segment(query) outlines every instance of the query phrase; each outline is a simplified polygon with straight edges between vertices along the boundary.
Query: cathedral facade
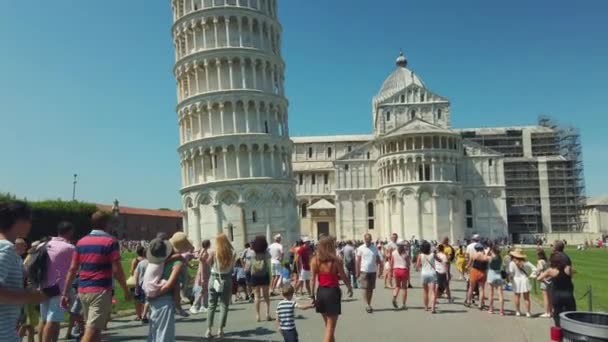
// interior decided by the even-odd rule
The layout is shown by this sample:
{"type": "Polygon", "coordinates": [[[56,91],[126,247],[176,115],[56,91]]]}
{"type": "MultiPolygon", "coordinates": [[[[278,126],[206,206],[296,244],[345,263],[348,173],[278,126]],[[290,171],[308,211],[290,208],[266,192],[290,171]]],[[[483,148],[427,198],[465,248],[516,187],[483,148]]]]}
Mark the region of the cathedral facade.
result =
{"type": "Polygon", "coordinates": [[[429,89],[415,73],[407,68],[407,60],[402,53],[396,60],[396,66],[372,101],[373,134],[352,136],[294,137],[295,146],[292,159],[297,192],[301,234],[316,238],[322,234],[336,235],[338,239],[361,239],[364,233],[370,232],[374,237],[385,238],[394,232],[405,238],[436,240],[447,237],[454,241],[478,233],[491,238],[507,237],[508,231],[505,181],[502,154],[475,142],[463,139],[460,131],[451,129],[450,123],[451,113],[449,100],[429,89]]]}

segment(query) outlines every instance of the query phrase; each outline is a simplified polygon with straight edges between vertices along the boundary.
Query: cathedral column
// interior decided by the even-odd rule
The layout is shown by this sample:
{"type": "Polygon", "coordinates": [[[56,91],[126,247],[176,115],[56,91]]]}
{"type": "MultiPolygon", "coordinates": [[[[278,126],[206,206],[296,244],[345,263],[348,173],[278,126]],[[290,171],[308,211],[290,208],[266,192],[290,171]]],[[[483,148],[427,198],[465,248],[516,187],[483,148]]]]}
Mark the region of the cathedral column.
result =
{"type": "Polygon", "coordinates": [[[239,43],[239,47],[243,47],[243,37],[242,22],[242,18],[238,18],[238,27],[239,43]]]}
{"type": "Polygon", "coordinates": [[[186,209],[182,210],[182,228],[185,234],[186,233],[189,237],[189,232],[190,230],[188,224],[189,226],[188,214],[189,216],[188,210],[189,212],[188,208],[184,208],[186,209]]]}
{"type": "Polygon", "coordinates": [[[414,197],[415,208],[416,216],[416,226],[418,234],[418,240],[422,240],[423,236],[422,223],[421,211],[420,200],[420,196],[417,194],[415,194],[414,197]]]}
{"type": "Polygon", "coordinates": [[[391,226],[391,218],[390,205],[389,201],[392,199],[386,195],[385,194],[384,203],[385,224],[384,225],[387,232],[391,232],[392,231],[391,226]]]}
{"type": "MultiPolygon", "coordinates": [[[[223,90],[223,88],[221,76],[221,60],[218,58],[216,58],[216,67],[218,82],[218,89],[216,90],[223,90]]],[[[222,132],[223,134],[223,131],[222,132]]]]}
{"type": "Polygon", "coordinates": [[[256,114],[256,123],[257,129],[256,129],[258,133],[260,133],[262,132],[261,128],[260,113],[260,109],[258,104],[256,102],[255,106],[256,114]]]}
{"type": "Polygon", "coordinates": [[[453,244],[455,240],[454,233],[454,198],[450,196],[449,201],[449,224],[450,240],[453,244]]]}
{"type": "Polygon", "coordinates": [[[248,106],[249,105],[245,104],[243,106],[245,117],[245,119],[246,133],[250,133],[250,128],[249,117],[248,106]]]}
{"type": "Polygon", "coordinates": [[[221,204],[217,204],[213,205],[216,215],[216,234],[218,235],[222,233],[223,233],[222,221],[221,210],[221,204]]]}
{"type": "Polygon", "coordinates": [[[218,18],[216,17],[213,18],[214,30],[214,38],[215,48],[218,48],[218,28],[217,26],[218,22],[218,18]]]}
{"type": "Polygon", "coordinates": [[[195,225],[194,223],[192,238],[195,248],[201,246],[201,227],[200,206],[197,205],[197,208],[193,208],[192,211],[194,217],[195,225]]]}
{"type": "Polygon", "coordinates": [[[222,150],[223,168],[225,169],[223,170],[224,178],[223,178],[224,180],[228,179],[227,170],[227,159],[226,157],[227,151],[224,147],[222,150]]]}
{"type": "Polygon", "coordinates": [[[261,170],[261,175],[262,177],[266,177],[265,168],[265,160],[264,153],[265,155],[264,146],[261,146],[260,152],[261,170]]]}
{"type": "Polygon", "coordinates": [[[439,196],[437,194],[433,194],[432,197],[432,203],[433,219],[434,239],[438,241],[440,240],[439,234],[438,231],[439,220],[438,205],[439,196]]]}
{"type": "Polygon", "coordinates": [[[195,64],[194,66],[195,82],[195,88],[196,94],[199,94],[200,92],[199,79],[198,72],[199,74],[198,65],[195,64]]]}
{"type": "Polygon", "coordinates": [[[201,171],[201,183],[205,183],[206,181],[205,161],[204,163],[205,156],[204,151],[201,149],[199,149],[199,153],[201,157],[200,163],[201,171]]]}
{"type": "Polygon", "coordinates": [[[197,51],[197,41],[196,26],[193,24],[191,28],[192,28],[193,36],[193,47],[194,51],[197,51]]]}
{"type": "Polygon", "coordinates": [[[234,89],[233,71],[233,62],[231,58],[228,62],[229,66],[229,73],[230,85],[230,89],[234,89]]]}
{"type": "Polygon", "coordinates": [[[228,17],[227,16],[224,20],[226,35],[226,47],[230,47],[231,46],[230,37],[230,18],[228,17]]]}
{"type": "Polygon", "coordinates": [[[206,92],[209,92],[210,90],[209,73],[209,64],[208,60],[205,59],[204,62],[205,75],[206,83],[206,92]]]}
{"type": "Polygon", "coordinates": [[[216,159],[216,155],[214,152],[214,150],[211,150],[210,153],[210,158],[212,169],[212,176],[214,180],[217,180],[216,173],[217,166],[216,159]]]}
{"type": "Polygon", "coordinates": [[[236,103],[232,103],[232,115],[233,129],[233,133],[237,133],[237,126],[236,109],[236,103]]]}
{"type": "Polygon", "coordinates": [[[248,155],[249,173],[249,178],[253,178],[253,166],[252,155],[252,151],[250,146],[248,146],[248,155]]]}
{"type": "Polygon", "coordinates": [[[270,169],[271,175],[269,176],[274,177],[276,174],[276,168],[274,155],[275,153],[273,149],[270,152],[270,161],[271,171],[270,169]]]}
{"type": "Polygon", "coordinates": [[[342,235],[342,229],[341,218],[342,220],[341,213],[341,203],[339,195],[336,195],[336,207],[335,211],[336,217],[335,216],[336,234],[336,238],[339,240],[343,240],[344,238],[342,235]]]}
{"type": "Polygon", "coordinates": [[[253,89],[257,89],[257,65],[256,61],[252,61],[252,65],[253,81],[253,89]]]}
{"type": "Polygon", "coordinates": [[[238,147],[235,151],[236,168],[237,174],[237,178],[241,179],[240,166],[240,162],[239,157],[240,151],[240,147],[238,147]]]}
{"type": "Polygon", "coordinates": [[[203,49],[206,50],[207,48],[206,30],[206,26],[207,26],[206,20],[203,19],[201,23],[202,23],[202,27],[203,43],[203,49]]]}
{"type": "Polygon", "coordinates": [[[404,200],[402,196],[400,196],[399,199],[399,205],[400,225],[399,230],[401,238],[405,238],[405,227],[404,208],[404,200]]]}

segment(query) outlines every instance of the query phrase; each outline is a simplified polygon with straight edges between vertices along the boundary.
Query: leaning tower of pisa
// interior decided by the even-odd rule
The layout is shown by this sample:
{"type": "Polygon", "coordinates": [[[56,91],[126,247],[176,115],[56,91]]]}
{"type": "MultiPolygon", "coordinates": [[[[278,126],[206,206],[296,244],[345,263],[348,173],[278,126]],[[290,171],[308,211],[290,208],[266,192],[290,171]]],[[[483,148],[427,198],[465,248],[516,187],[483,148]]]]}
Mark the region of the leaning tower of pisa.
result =
{"type": "Polygon", "coordinates": [[[219,233],[226,233],[237,248],[259,234],[270,236],[281,233],[287,241],[293,241],[299,234],[297,219],[295,188],[291,160],[292,143],[289,139],[287,101],[284,94],[284,65],[280,50],[282,29],[277,17],[277,0],[172,0],[173,20],[172,34],[175,51],[174,73],[177,87],[177,115],[180,143],[181,187],[184,215],[184,230],[198,247],[203,239],[211,239],[219,233]]]}

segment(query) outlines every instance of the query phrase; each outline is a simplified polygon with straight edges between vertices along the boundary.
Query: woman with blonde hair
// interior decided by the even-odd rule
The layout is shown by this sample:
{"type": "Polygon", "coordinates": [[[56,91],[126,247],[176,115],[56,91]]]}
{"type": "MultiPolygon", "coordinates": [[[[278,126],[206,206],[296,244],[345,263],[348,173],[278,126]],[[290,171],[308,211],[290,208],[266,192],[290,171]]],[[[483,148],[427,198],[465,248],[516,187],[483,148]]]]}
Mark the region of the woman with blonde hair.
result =
{"type": "Polygon", "coordinates": [[[218,337],[223,337],[227,319],[228,312],[232,294],[232,276],[235,259],[235,252],[229,240],[225,234],[221,234],[216,237],[214,248],[209,253],[208,262],[211,267],[211,273],[209,281],[209,294],[208,315],[207,319],[208,327],[205,337],[211,339],[214,322],[215,313],[219,302],[220,310],[220,326],[218,330],[218,337]]]}
{"type": "Polygon", "coordinates": [[[342,261],[335,253],[336,247],[336,241],[334,237],[328,236],[324,236],[319,241],[316,248],[316,256],[312,258],[311,263],[312,285],[312,293],[314,294],[318,283],[318,288],[315,295],[313,295],[316,311],[322,315],[325,325],[325,329],[324,342],[335,342],[334,335],[339,315],[341,314],[341,292],[339,284],[340,278],[348,288],[348,296],[352,298],[353,292],[349,279],[346,275],[342,261]]]}

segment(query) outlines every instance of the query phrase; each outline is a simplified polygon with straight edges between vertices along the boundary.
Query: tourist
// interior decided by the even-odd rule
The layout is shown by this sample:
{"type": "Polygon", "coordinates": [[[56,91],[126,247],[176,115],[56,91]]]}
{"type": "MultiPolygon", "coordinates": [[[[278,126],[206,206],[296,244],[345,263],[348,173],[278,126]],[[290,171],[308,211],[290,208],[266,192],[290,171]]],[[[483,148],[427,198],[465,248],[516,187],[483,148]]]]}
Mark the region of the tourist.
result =
{"type": "Polygon", "coordinates": [[[263,299],[266,305],[266,320],[271,321],[272,319],[270,315],[270,300],[269,295],[270,275],[269,271],[270,265],[270,255],[267,250],[268,248],[268,243],[264,235],[257,235],[252,244],[252,249],[255,254],[250,263],[248,271],[250,274],[250,279],[253,290],[255,296],[254,301],[255,301],[256,321],[261,322],[260,313],[261,300],[263,299]]]}
{"type": "Polygon", "coordinates": [[[54,286],[58,286],[61,292],[54,297],[40,304],[40,324],[39,328],[40,338],[43,342],[57,341],[60,330],[60,323],[64,322],[65,309],[61,307],[61,298],[60,293],[64,292],[64,286],[68,286],[69,292],[71,284],[65,285],[65,278],[69,269],[75,248],[71,241],[73,237],[74,229],[73,225],[68,222],[61,222],[58,226],[58,236],[52,238],[49,242],[45,244],[47,252],[47,266],[45,280],[42,288],[49,288],[54,286]]]}
{"type": "Polygon", "coordinates": [[[347,240],[345,245],[342,249],[342,256],[346,271],[346,272],[353,287],[357,288],[356,268],[355,269],[356,260],[355,262],[356,256],[355,258],[356,251],[351,240],[347,240]]]}
{"type": "MultiPolygon", "coordinates": [[[[220,312],[220,321],[217,336],[221,339],[224,335],[224,329],[226,325],[227,317],[232,294],[232,277],[235,260],[235,255],[234,250],[228,238],[225,234],[221,234],[216,237],[214,248],[209,254],[208,262],[211,266],[211,275],[209,281],[209,301],[207,323],[208,328],[205,337],[210,339],[213,335],[214,318],[219,302],[220,312]]],[[[268,294],[268,288],[266,288],[266,297],[268,294]]]]}
{"type": "Polygon", "coordinates": [[[309,297],[312,297],[312,294],[310,284],[311,277],[310,262],[311,257],[312,253],[311,246],[309,238],[305,237],[302,241],[302,246],[297,249],[296,256],[296,261],[299,277],[299,281],[295,290],[297,294],[299,289],[302,296],[303,288],[305,286],[309,297]]]}
{"type": "MultiPolygon", "coordinates": [[[[40,315],[38,309],[38,305],[31,303],[24,304],[22,318],[19,323],[19,336],[23,337],[27,336],[27,342],[34,342],[35,330],[39,323],[40,315]]],[[[28,265],[30,265],[36,257],[37,249],[42,246],[39,240],[32,243],[31,248],[27,251],[25,260],[22,261],[25,269],[25,289],[34,289],[38,287],[34,284],[33,280],[28,273],[28,265]]]]}
{"type": "Polygon", "coordinates": [[[478,306],[479,310],[484,310],[485,288],[487,277],[488,264],[492,258],[484,252],[484,246],[480,243],[478,243],[474,246],[475,252],[471,257],[468,263],[469,277],[467,295],[465,306],[469,307],[473,302],[474,291],[477,289],[479,292],[479,304],[478,306]]]}
{"type": "Polygon", "coordinates": [[[15,240],[14,244],[15,250],[18,256],[20,256],[22,260],[25,260],[28,254],[27,241],[26,243],[25,239],[20,237],[15,240]]]}
{"type": "Polygon", "coordinates": [[[147,257],[149,264],[144,275],[144,288],[148,297],[148,301],[150,309],[148,342],[154,342],[175,341],[175,309],[180,300],[179,287],[179,280],[183,267],[187,267],[184,263],[181,254],[192,249],[192,246],[183,233],[176,233],[169,241],[157,238],[151,241],[147,253],[147,257]],[[156,267],[153,266],[163,265],[161,271],[161,288],[153,294],[147,290],[151,288],[151,280],[156,278],[156,267]]]}
{"type": "Polygon", "coordinates": [[[283,299],[277,304],[276,315],[276,320],[283,338],[285,342],[298,342],[299,340],[295,322],[295,309],[305,310],[315,307],[312,304],[304,305],[297,303],[293,298],[295,290],[293,286],[290,285],[282,287],[282,293],[283,299]]]}
{"type": "Polygon", "coordinates": [[[437,287],[435,297],[436,295],[437,300],[442,297],[443,292],[445,291],[448,299],[449,304],[453,302],[449,285],[450,271],[448,257],[445,253],[445,245],[439,244],[436,249],[436,252],[434,253],[435,259],[435,268],[437,275],[437,287]]]}
{"type": "Polygon", "coordinates": [[[520,305],[521,296],[523,295],[525,303],[526,315],[527,317],[531,317],[531,313],[530,292],[531,286],[529,278],[537,269],[531,263],[527,261],[527,257],[522,249],[518,248],[510,253],[512,260],[509,267],[509,272],[511,276],[513,289],[516,312],[516,316],[521,316],[520,305]]]}
{"type": "MultiPolygon", "coordinates": [[[[542,294],[543,302],[544,313],[539,317],[544,318],[552,318],[551,311],[551,304],[549,296],[549,290],[548,288],[550,284],[548,280],[540,281],[540,289],[542,294]]],[[[549,268],[549,265],[545,251],[541,247],[537,251],[537,259],[536,271],[539,275],[549,268]]]]}
{"type": "Polygon", "coordinates": [[[20,237],[28,236],[31,228],[31,209],[26,203],[19,201],[0,201],[0,304],[0,318],[0,342],[20,342],[16,329],[23,304],[37,304],[57,295],[57,287],[52,291],[45,289],[41,291],[24,289],[24,277],[23,260],[16,250],[16,240],[20,237]],[[45,290],[50,296],[45,295],[45,290]]]}
{"type": "Polygon", "coordinates": [[[242,260],[240,258],[235,261],[234,273],[235,283],[236,289],[235,294],[237,300],[244,300],[249,301],[247,290],[246,279],[246,273],[243,264],[242,260]],[[243,296],[240,295],[243,294],[243,296]]]}
{"type": "MultiPolygon", "coordinates": [[[[146,257],[147,251],[144,247],[143,252],[143,258],[137,265],[134,274],[135,285],[136,283],[134,294],[134,299],[141,307],[140,316],[142,324],[147,324],[149,321],[147,317],[149,307],[143,285],[144,285],[144,276],[149,262],[146,257]]],[[[138,249],[139,252],[139,246],[138,249]]]]}
{"type": "Polygon", "coordinates": [[[456,252],[456,267],[458,271],[460,274],[459,280],[464,280],[467,264],[467,259],[465,251],[463,246],[461,244],[456,252]]]}
{"type": "Polygon", "coordinates": [[[550,260],[550,268],[549,268],[538,276],[537,280],[544,281],[551,279],[551,301],[553,309],[553,316],[554,322],[557,327],[560,327],[560,313],[568,311],[576,311],[576,302],[574,296],[574,287],[572,281],[572,277],[571,270],[563,256],[558,253],[552,253],[550,260]]]}
{"type": "MultiPolygon", "coordinates": [[[[568,267],[572,267],[572,263],[570,257],[564,252],[566,244],[565,244],[564,240],[556,240],[554,243],[553,248],[553,252],[555,253],[559,253],[558,255],[564,258],[564,262],[568,267]]],[[[570,274],[574,276],[574,270],[571,270],[570,274]]]]}
{"type": "Polygon", "coordinates": [[[494,311],[494,293],[498,292],[500,310],[499,312],[501,316],[504,316],[504,312],[503,273],[502,269],[503,265],[503,261],[501,256],[501,252],[500,248],[498,244],[494,244],[491,248],[490,253],[490,260],[488,265],[487,282],[489,286],[490,293],[489,298],[489,308],[488,312],[493,315],[494,311]]]}
{"type": "Polygon", "coordinates": [[[445,285],[445,291],[449,298],[452,303],[451,296],[450,282],[452,278],[451,269],[451,265],[453,261],[454,263],[455,257],[455,252],[454,248],[450,245],[450,241],[448,237],[445,237],[442,242],[444,252],[443,252],[446,256],[448,261],[447,264],[447,281],[445,285]]]}
{"type": "Polygon", "coordinates": [[[255,256],[255,252],[251,248],[251,243],[246,243],[244,247],[245,247],[241,255],[241,259],[242,259],[244,263],[244,267],[246,274],[247,292],[249,296],[249,301],[251,304],[254,300],[254,295],[251,281],[251,277],[250,268],[252,260],[255,256]]]}
{"type": "Polygon", "coordinates": [[[134,301],[136,318],[134,319],[137,321],[141,321],[143,318],[143,311],[145,302],[140,301],[142,293],[136,293],[137,287],[136,271],[138,266],[141,261],[145,260],[146,249],[140,245],[136,247],[136,258],[132,259],[130,270],[130,276],[127,282],[129,286],[133,286],[132,290],[134,301]],[[132,285],[129,283],[132,278],[132,285]]]}
{"type": "Polygon", "coordinates": [[[385,288],[393,288],[393,272],[390,268],[390,263],[393,251],[397,249],[398,234],[392,233],[390,238],[390,242],[386,245],[385,250],[384,258],[385,262],[385,288]]]}
{"type": "Polygon", "coordinates": [[[275,295],[274,292],[279,286],[281,281],[281,275],[282,261],[284,256],[282,243],[281,245],[282,238],[281,234],[274,235],[274,242],[268,247],[268,251],[271,257],[271,271],[272,275],[271,288],[272,295],[275,295]]]}
{"type": "Polygon", "coordinates": [[[201,249],[198,256],[199,262],[197,271],[194,282],[195,293],[196,293],[194,301],[190,309],[190,314],[195,314],[207,312],[208,308],[209,288],[210,271],[209,258],[209,249],[211,245],[210,240],[206,239],[201,242],[201,249]]]}
{"type": "Polygon", "coordinates": [[[341,315],[341,292],[339,282],[340,279],[344,282],[348,290],[347,293],[350,298],[354,294],[349,280],[344,271],[344,267],[341,260],[335,255],[335,238],[330,236],[323,236],[318,242],[316,250],[316,256],[311,260],[312,281],[312,289],[315,294],[314,300],[316,311],[322,315],[325,325],[324,342],[332,342],[335,340],[334,335],[339,315],[341,315]]]}
{"type": "Polygon", "coordinates": [[[431,313],[436,313],[436,293],[435,295],[437,281],[437,277],[435,269],[435,257],[431,253],[431,244],[427,241],[423,241],[420,247],[420,253],[418,256],[416,263],[416,270],[421,273],[421,280],[423,291],[423,302],[426,311],[429,311],[429,302],[431,307],[430,309],[431,313]]]}
{"type": "Polygon", "coordinates": [[[364,236],[364,244],[358,247],[356,253],[356,265],[357,277],[359,280],[360,287],[365,290],[364,298],[366,303],[366,313],[372,313],[373,309],[371,303],[376,283],[376,279],[382,276],[382,260],[376,247],[372,242],[372,238],[371,234],[367,233],[364,236]]]}
{"type": "Polygon", "coordinates": [[[76,275],[70,289],[70,298],[69,317],[65,340],[69,340],[76,339],[80,339],[85,330],[84,320],[81,312],[82,310],[82,305],[77,293],[78,287],[78,275],[76,275]]]}
{"type": "Polygon", "coordinates": [[[407,310],[407,304],[408,286],[410,274],[409,269],[410,271],[411,260],[408,246],[406,240],[401,240],[396,244],[397,248],[393,251],[390,260],[390,268],[393,272],[393,277],[395,281],[395,287],[393,291],[392,305],[396,309],[398,309],[397,299],[400,291],[403,290],[403,296],[401,308],[403,310],[407,310]]]}
{"type": "Polygon", "coordinates": [[[86,324],[83,340],[88,341],[101,341],[101,333],[110,317],[112,304],[112,286],[115,279],[124,291],[125,299],[130,301],[130,294],[127,287],[125,277],[120,260],[118,241],[106,231],[110,231],[111,214],[103,211],[97,211],[92,215],[91,222],[93,229],[90,234],[78,241],[66,279],[63,289],[62,304],[65,309],[69,305],[69,287],[72,283],[76,274],[79,273],[79,281],[78,292],[83,308],[83,314],[86,324]]]}

